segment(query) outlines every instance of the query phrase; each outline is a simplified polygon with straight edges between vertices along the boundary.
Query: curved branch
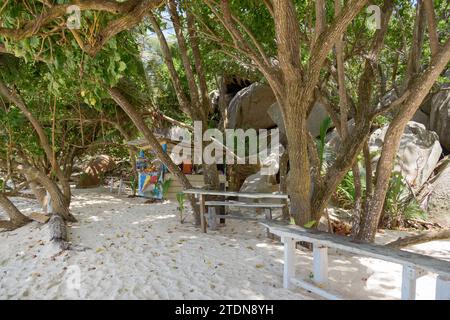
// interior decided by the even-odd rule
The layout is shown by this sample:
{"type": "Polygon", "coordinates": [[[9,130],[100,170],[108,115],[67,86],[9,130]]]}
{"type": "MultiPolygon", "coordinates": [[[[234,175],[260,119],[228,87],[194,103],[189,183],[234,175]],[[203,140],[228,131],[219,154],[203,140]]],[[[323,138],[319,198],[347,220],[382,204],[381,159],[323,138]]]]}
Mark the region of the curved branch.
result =
{"type": "Polygon", "coordinates": [[[335,19],[331,25],[324,29],[315,42],[311,50],[310,57],[311,57],[308,68],[307,79],[313,81],[308,81],[312,86],[311,91],[315,86],[320,74],[320,70],[328,54],[340,36],[340,35],[344,33],[347,27],[369,0],[350,0],[335,19]]]}
{"type": "Polygon", "coordinates": [[[56,19],[65,16],[68,8],[72,5],[77,5],[81,11],[88,10],[104,11],[116,14],[121,14],[129,12],[136,4],[144,1],[132,0],[124,2],[119,2],[112,0],[75,0],[68,4],[60,4],[51,6],[49,9],[44,11],[34,20],[26,22],[23,27],[19,29],[5,28],[0,28],[0,35],[16,40],[19,40],[33,36],[39,30],[56,19]]]}

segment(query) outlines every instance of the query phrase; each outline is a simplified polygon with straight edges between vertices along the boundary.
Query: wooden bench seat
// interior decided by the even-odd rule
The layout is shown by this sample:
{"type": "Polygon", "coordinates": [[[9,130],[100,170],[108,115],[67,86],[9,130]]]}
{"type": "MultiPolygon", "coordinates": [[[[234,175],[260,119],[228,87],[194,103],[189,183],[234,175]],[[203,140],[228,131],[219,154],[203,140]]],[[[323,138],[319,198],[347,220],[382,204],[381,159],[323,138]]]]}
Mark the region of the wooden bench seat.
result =
{"type": "Polygon", "coordinates": [[[274,209],[278,208],[282,208],[287,204],[271,203],[262,203],[264,202],[258,203],[249,203],[234,201],[205,201],[205,206],[223,206],[238,207],[259,208],[274,208],[274,209]]]}
{"type": "Polygon", "coordinates": [[[386,246],[356,242],[347,237],[335,235],[314,230],[305,229],[298,226],[292,226],[282,225],[272,222],[261,222],[262,225],[269,229],[271,233],[280,236],[284,245],[284,276],[283,283],[285,288],[288,288],[291,284],[295,284],[299,286],[328,298],[338,298],[327,293],[327,292],[308,283],[294,278],[295,273],[294,262],[295,243],[299,241],[309,242],[313,244],[313,266],[314,282],[321,286],[326,285],[328,278],[328,257],[327,248],[333,248],[352,253],[367,256],[386,261],[403,265],[402,288],[401,299],[415,299],[416,289],[416,279],[424,274],[425,271],[433,272],[438,274],[436,289],[436,299],[450,299],[450,262],[419,254],[400,250],[386,246]]]}

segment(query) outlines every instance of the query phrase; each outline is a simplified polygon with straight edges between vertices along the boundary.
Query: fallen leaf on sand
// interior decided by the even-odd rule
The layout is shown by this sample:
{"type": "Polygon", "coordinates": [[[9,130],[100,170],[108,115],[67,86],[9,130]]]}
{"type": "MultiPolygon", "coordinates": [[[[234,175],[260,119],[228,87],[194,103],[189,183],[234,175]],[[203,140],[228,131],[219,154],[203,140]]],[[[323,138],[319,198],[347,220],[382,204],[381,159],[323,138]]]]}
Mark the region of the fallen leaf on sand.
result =
{"type": "Polygon", "coordinates": [[[255,267],[258,269],[262,268],[265,266],[261,264],[257,264],[255,267]]]}

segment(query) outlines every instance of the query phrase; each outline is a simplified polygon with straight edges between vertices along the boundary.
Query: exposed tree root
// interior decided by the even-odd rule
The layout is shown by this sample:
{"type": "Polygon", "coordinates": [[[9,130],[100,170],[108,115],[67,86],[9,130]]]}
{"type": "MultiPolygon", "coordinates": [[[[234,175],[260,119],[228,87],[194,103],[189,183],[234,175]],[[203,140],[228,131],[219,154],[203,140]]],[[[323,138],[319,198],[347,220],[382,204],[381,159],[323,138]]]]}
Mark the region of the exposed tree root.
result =
{"type": "Polygon", "coordinates": [[[50,235],[50,241],[58,245],[61,250],[65,250],[69,249],[70,245],[68,241],[66,224],[63,218],[58,214],[52,214],[48,223],[49,227],[50,235]]]}
{"type": "Polygon", "coordinates": [[[0,223],[0,229],[4,229],[6,231],[11,231],[17,228],[13,223],[9,221],[1,220],[0,223]]]}
{"type": "Polygon", "coordinates": [[[387,246],[393,247],[395,248],[399,248],[416,244],[442,239],[446,239],[450,238],[450,229],[444,229],[446,230],[432,231],[426,232],[421,234],[402,238],[400,238],[394,241],[387,244],[387,246]]]}

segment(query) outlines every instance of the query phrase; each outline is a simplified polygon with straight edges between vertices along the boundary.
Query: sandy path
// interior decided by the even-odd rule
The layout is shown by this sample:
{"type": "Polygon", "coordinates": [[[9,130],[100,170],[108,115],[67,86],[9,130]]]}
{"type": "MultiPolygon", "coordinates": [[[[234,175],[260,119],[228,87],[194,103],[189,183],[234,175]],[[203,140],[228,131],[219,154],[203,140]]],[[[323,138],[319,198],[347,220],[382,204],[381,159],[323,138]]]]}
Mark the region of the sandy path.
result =
{"type": "MultiPolygon", "coordinates": [[[[71,209],[79,221],[69,228],[71,242],[90,248],[85,251],[69,251],[59,254],[48,243],[46,226],[34,223],[10,233],[0,233],[0,299],[57,299],[74,298],[97,299],[317,299],[318,297],[300,289],[287,290],[282,288],[282,246],[278,243],[264,238],[264,231],[257,223],[229,220],[226,227],[205,235],[189,223],[178,224],[176,204],[144,204],[144,200],[118,197],[100,189],[85,191],[76,190],[71,209]]],[[[347,298],[362,299],[391,299],[400,297],[401,266],[374,259],[331,253],[330,258],[330,282],[329,291],[347,298]]],[[[436,241],[412,247],[412,250],[450,260],[450,241],[436,241]]],[[[418,299],[434,299],[435,274],[418,279],[418,299]]],[[[304,278],[309,278],[312,263],[311,252],[297,250],[297,273],[304,278]]],[[[15,203],[29,212],[37,209],[31,200],[14,199],[15,203]]],[[[379,238],[381,242],[397,237],[397,233],[389,233],[379,238]]]]}

